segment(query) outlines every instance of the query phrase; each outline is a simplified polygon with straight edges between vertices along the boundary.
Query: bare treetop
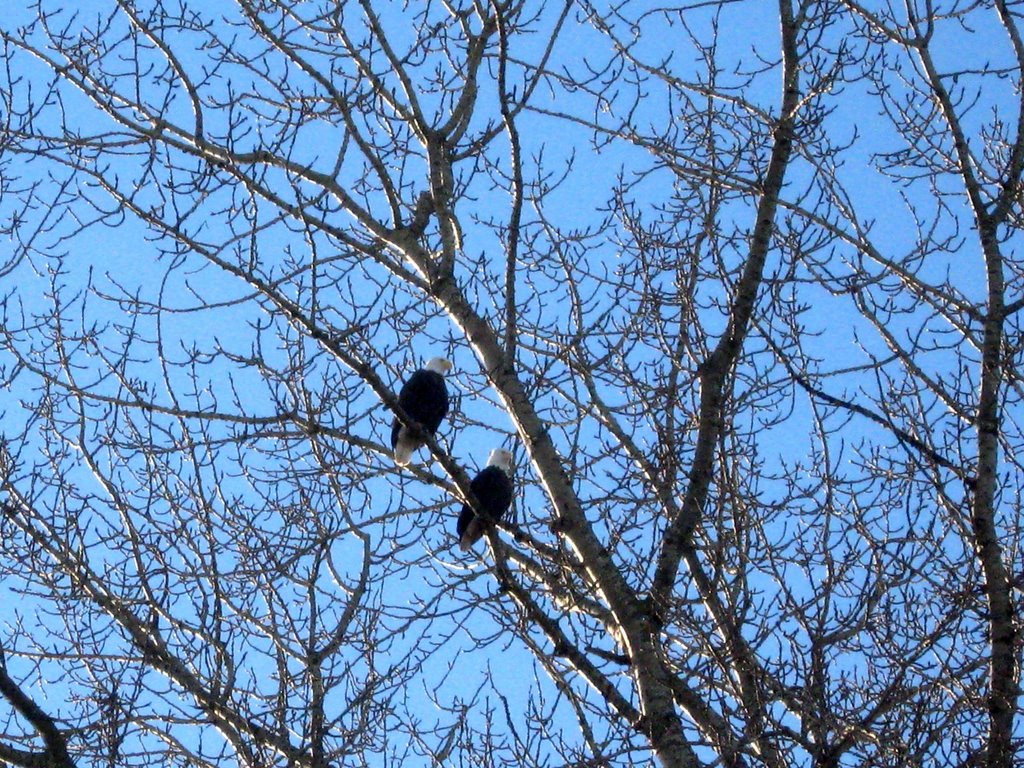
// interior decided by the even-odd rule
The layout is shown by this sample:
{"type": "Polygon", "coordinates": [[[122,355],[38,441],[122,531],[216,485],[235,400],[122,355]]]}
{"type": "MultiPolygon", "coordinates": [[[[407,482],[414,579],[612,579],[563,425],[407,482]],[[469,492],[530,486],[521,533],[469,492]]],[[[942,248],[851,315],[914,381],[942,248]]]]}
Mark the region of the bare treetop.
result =
{"type": "Polygon", "coordinates": [[[1020,200],[1024,153],[1020,12],[1007,2],[728,1],[681,3],[343,2],[96,0],[72,6],[41,0],[0,20],[0,382],[0,585],[0,763],[23,766],[649,765],[679,766],[1012,765],[1020,764],[1021,330],[1020,200]],[[402,386],[434,357],[447,359],[445,409],[424,410],[402,386]],[[462,508],[488,546],[457,547],[462,508]],[[490,451],[502,457],[498,489],[480,481],[490,451]],[[395,464],[393,429],[417,446],[395,464]]]}

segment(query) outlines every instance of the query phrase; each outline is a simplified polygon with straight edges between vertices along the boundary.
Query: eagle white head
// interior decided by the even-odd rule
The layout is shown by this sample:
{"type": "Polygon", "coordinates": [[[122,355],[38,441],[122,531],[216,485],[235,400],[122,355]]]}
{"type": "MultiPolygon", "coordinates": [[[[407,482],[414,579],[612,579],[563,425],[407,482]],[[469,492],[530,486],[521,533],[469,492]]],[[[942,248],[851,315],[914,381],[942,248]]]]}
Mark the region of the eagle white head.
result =
{"type": "Polygon", "coordinates": [[[433,357],[425,364],[425,369],[443,375],[450,371],[454,364],[448,359],[441,357],[433,357]]]}
{"type": "Polygon", "coordinates": [[[512,454],[508,449],[499,448],[493,450],[489,456],[487,466],[495,466],[501,469],[507,473],[510,471],[512,460],[512,454]]]}

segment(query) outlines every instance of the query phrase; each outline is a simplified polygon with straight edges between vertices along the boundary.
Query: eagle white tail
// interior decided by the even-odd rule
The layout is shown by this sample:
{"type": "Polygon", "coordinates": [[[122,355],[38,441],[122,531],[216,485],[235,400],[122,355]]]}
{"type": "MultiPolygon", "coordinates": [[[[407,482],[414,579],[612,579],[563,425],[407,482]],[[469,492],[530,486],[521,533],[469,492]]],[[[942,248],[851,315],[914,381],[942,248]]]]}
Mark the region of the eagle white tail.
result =
{"type": "Polygon", "coordinates": [[[404,427],[400,430],[394,449],[394,459],[395,463],[401,466],[407,466],[411,461],[412,454],[418,447],[417,443],[408,436],[404,427]]]}
{"type": "Polygon", "coordinates": [[[482,537],[481,527],[478,519],[474,518],[469,524],[461,536],[459,544],[462,551],[467,552],[472,549],[477,540],[482,537]]]}

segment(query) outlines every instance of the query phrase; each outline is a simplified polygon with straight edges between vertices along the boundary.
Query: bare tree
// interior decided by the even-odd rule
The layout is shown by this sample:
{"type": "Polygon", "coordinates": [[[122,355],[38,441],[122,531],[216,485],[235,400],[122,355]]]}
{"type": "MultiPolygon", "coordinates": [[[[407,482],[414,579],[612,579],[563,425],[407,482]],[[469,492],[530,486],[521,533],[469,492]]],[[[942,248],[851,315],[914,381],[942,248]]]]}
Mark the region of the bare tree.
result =
{"type": "Polygon", "coordinates": [[[1019,764],[1021,542],[1020,201],[1024,148],[1020,11],[1006,1],[861,3],[844,0],[680,3],[342,2],[105,0],[74,11],[42,0],[0,25],[3,47],[0,226],[12,247],[2,255],[3,581],[8,606],[2,631],[0,760],[16,765],[454,765],[877,766],[1019,764]],[[454,359],[452,413],[409,469],[394,466],[387,441],[401,380],[435,353],[454,359]],[[487,452],[503,444],[516,455],[514,514],[486,530],[487,551],[457,552],[454,519],[487,452]]]}

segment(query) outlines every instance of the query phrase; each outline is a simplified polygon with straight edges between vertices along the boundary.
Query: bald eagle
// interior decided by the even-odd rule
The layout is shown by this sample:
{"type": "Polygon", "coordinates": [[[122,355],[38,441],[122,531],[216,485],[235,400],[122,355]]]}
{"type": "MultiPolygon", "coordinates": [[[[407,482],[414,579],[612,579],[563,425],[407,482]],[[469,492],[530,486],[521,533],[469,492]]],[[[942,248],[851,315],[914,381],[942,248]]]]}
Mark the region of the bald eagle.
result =
{"type": "Polygon", "coordinates": [[[396,415],[394,419],[391,434],[391,444],[395,462],[400,465],[408,465],[414,452],[426,443],[423,433],[433,436],[447,413],[449,406],[449,398],[444,376],[452,367],[452,363],[445,358],[435,357],[428,361],[425,367],[414,372],[403,385],[399,394],[399,404],[408,416],[419,425],[420,430],[412,430],[403,425],[396,415]]]}
{"type": "Polygon", "coordinates": [[[468,551],[482,537],[485,525],[499,521],[509,508],[512,499],[513,489],[510,473],[512,454],[507,450],[499,448],[492,451],[488,459],[488,464],[471,482],[471,489],[486,513],[486,518],[478,517],[468,504],[463,505],[456,527],[462,551],[468,551]]]}

